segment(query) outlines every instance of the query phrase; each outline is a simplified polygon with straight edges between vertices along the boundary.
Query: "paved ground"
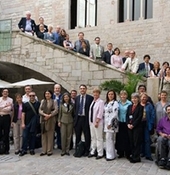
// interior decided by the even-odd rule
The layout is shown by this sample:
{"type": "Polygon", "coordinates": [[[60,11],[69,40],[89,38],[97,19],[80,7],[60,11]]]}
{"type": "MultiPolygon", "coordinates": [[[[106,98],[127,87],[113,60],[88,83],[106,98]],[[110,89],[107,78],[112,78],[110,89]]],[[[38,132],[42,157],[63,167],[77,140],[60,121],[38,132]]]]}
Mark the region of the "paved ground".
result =
{"type": "Polygon", "coordinates": [[[55,150],[53,155],[51,157],[45,156],[41,157],[39,156],[41,149],[36,150],[36,155],[32,156],[28,154],[22,157],[14,155],[14,151],[12,149],[10,155],[4,156],[6,155],[0,155],[0,175],[170,175],[170,171],[160,169],[156,166],[154,162],[152,162],[142,159],[142,163],[131,164],[125,159],[117,159],[110,162],[106,162],[104,158],[99,160],[95,160],[95,158],[88,158],[84,157],[80,158],[75,158],[72,156],[73,152],[72,150],[70,156],[66,156],[60,157],[60,150],[55,150]]]}

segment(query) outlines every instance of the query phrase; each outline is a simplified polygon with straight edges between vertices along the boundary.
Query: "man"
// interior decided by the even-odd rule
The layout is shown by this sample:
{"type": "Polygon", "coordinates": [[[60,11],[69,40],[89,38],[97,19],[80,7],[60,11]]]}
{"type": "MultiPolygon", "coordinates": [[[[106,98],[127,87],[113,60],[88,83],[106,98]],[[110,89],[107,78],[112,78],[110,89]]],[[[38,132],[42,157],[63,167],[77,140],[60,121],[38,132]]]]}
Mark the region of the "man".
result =
{"type": "Polygon", "coordinates": [[[158,146],[160,150],[160,161],[158,162],[158,166],[161,168],[165,168],[170,170],[170,105],[169,105],[165,107],[167,115],[165,117],[161,118],[158,124],[157,129],[157,133],[159,134],[158,141],[158,146]]]}
{"type": "Polygon", "coordinates": [[[122,65],[122,69],[124,72],[127,68],[127,72],[128,71],[132,73],[137,73],[138,67],[139,67],[138,58],[135,57],[136,54],[135,51],[131,50],[133,51],[130,51],[129,56],[126,60],[124,64],[122,65]]]}
{"type": "Polygon", "coordinates": [[[11,118],[10,116],[12,111],[13,106],[13,102],[12,98],[9,98],[8,95],[9,94],[8,89],[6,89],[6,88],[2,90],[2,97],[0,97],[0,141],[3,141],[5,145],[5,154],[9,154],[9,148],[10,150],[9,141],[9,134],[10,130],[11,118]]]}
{"type": "Polygon", "coordinates": [[[83,40],[86,44],[88,49],[89,48],[90,50],[90,45],[88,40],[84,39],[84,33],[83,32],[79,32],[78,35],[79,39],[74,43],[74,48],[76,52],[79,52],[80,48],[82,48],[82,42],[83,40]]]}
{"type": "Polygon", "coordinates": [[[77,91],[75,90],[71,90],[70,94],[71,96],[71,100],[73,104],[75,104],[75,100],[77,96],[77,91]]]}
{"type": "MultiPolygon", "coordinates": [[[[54,90],[53,99],[57,101],[58,108],[59,108],[62,96],[61,91],[61,85],[59,84],[55,84],[54,86],[54,90]]],[[[58,121],[56,124],[57,141],[56,141],[58,149],[61,149],[61,138],[60,127],[58,125],[58,121]]]]}
{"type": "Polygon", "coordinates": [[[148,78],[149,76],[150,78],[150,72],[153,68],[154,67],[152,63],[148,62],[150,61],[150,56],[149,55],[145,55],[143,58],[144,62],[139,64],[139,67],[137,73],[141,73],[139,72],[144,73],[144,77],[148,78]]]}
{"type": "MultiPolygon", "coordinates": [[[[89,155],[89,151],[91,142],[90,130],[89,123],[89,108],[93,100],[93,97],[87,94],[86,93],[87,89],[86,85],[83,85],[83,84],[79,86],[80,91],[80,95],[77,96],[75,102],[75,116],[74,123],[76,139],[76,149],[78,144],[81,140],[81,138],[82,132],[83,132],[85,140],[85,152],[84,156],[88,156],[89,155]]],[[[73,155],[76,157],[76,154],[73,155]]]]}
{"type": "Polygon", "coordinates": [[[47,32],[48,32],[48,26],[44,24],[44,18],[43,17],[39,17],[39,23],[36,27],[36,36],[37,34],[40,30],[39,28],[41,24],[44,26],[44,31],[47,32]]]}
{"type": "Polygon", "coordinates": [[[30,92],[29,94],[30,100],[23,105],[22,114],[22,119],[21,119],[23,131],[23,138],[22,151],[19,155],[19,156],[23,156],[28,153],[27,152],[28,144],[29,146],[30,155],[34,155],[35,153],[34,151],[35,147],[36,133],[38,124],[39,124],[39,111],[40,102],[36,101],[35,96],[36,96],[35,92],[30,92]]]}
{"type": "Polygon", "coordinates": [[[31,18],[31,12],[29,11],[26,12],[26,17],[22,17],[19,23],[18,24],[19,29],[23,32],[27,33],[31,35],[34,35],[34,33],[36,30],[36,25],[34,20],[32,19],[31,18]]]}
{"type": "Polygon", "coordinates": [[[55,44],[60,45],[60,35],[61,27],[59,26],[56,27],[56,32],[54,32],[55,40],[55,44]]]}
{"type": "Polygon", "coordinates": [[[129,56],[129,51],[127,49],[124,53],[124,58],[123,56],[122,60],[124,64],[126,60],[129,56]]]}
{"type": "Polygon", "coordinates": [[[100,37],[96,37],[94,41],[95,41],[95,44],[91,45],[90,50],[90,58],[94,59],[96,62],[96,60],[101,61],[102,55],[104,51],[104,47],[100,45],[100,37]]]}
{"type": "MultiPolygon", "coordinates": [[[[24,89],[25,91],[25,93],[22,97],[22,102],[24,103],[29,102],[30,99],[29,94],[32,90],[32,89],[31,85],[26,85],[24,89]]],[[[37,95],[36,97],[35,95],[35,99],[38,101],[37,95]]]]}
{"type": "Polygon", "coordinates": [[[108,43],[107,46],[107,51],[104,52],[102,56],[102,62],[104,63],[111,64],[111,57],[114,53],[112,49],[113,49],[113,47],[112,43],[108,43]]]}

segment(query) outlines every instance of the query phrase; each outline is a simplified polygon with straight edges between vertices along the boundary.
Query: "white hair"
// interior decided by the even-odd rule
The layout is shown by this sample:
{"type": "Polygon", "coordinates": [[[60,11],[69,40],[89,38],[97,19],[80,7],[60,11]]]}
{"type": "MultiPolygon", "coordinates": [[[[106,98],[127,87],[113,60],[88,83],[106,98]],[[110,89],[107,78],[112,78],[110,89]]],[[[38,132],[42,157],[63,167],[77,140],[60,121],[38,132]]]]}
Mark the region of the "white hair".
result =
{"type": "Polygon", "coordinates": [[[31,12],[30,11],[26,11],[26,15],[30,14],[31,16],[31,12]]]}

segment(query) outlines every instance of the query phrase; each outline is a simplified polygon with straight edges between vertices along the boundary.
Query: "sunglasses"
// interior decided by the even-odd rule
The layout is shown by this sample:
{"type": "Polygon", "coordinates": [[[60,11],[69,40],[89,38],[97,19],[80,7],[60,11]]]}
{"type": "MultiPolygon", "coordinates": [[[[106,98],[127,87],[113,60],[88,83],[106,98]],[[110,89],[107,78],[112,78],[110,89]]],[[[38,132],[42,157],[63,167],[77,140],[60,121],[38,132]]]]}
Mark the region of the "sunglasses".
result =
{"type": "Polygon", "coordinates": [[[29,97],[35,97],[35,95],[29,95],[29,97]]]}

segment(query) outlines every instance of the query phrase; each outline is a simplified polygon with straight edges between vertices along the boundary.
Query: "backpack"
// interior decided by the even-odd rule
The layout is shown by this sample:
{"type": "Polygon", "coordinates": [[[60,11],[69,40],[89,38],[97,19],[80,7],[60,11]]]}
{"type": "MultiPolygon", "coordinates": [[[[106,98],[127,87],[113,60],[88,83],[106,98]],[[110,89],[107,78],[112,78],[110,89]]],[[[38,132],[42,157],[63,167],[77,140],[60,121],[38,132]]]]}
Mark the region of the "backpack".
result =
{"type": "Polygon", "coordinates": [[[74,157],[82,157],[84,155],[85,151],[85,142],[80,141],[77,146],[76,149],[76,153],[75,151],[74,157]]]}
{"type": "Polygon", "coordinates": [[[5,152],[5,145],[3,141],[0,141],[0,154],[4,154],[5,152]]]}

